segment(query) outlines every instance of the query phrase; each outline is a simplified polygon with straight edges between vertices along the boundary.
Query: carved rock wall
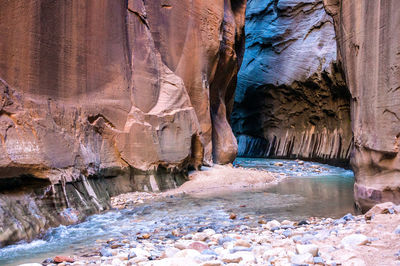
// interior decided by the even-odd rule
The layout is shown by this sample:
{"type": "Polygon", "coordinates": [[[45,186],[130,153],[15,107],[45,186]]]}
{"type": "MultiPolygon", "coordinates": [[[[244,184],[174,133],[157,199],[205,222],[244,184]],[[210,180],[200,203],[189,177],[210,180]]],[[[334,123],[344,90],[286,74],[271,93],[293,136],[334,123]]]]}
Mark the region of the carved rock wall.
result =
{"type": "Polygon", "coordinates": [[[250,0],[246,13],[246,50],[238,78],[234,112],[231,118],[234,132],[238,138],[240,156],[304,158],[329,162],[347,164],[350,156],[352,144],[352,135],[350,123],[350,96],[343,78],[341,68],[337,60],[337,50],[334,26],[332,17],[326,13],[322,0],[270,1],[250,0]]]}
{"type": "Polygon", "coordinates": [[[400,157],[399,153],[400,133],[400,15],[400,2],[395,0],[364,1],[360,0],[351,1],[325,0],[326,6],[335,19],[340,54],[346,76],[346,80],[352,96],[351,104],[352,110],[352,126],[354,133],[354,152],[351,162],[356,175],[355,194],[356,203],[365,211],[377,203],[391,201],[400,204],[400,157]]]}
{"type": "Polygon", "coordinates": [[[23,238],[28,239],[48,227],[81,219],[87,214],[107,208],[107,197],[120,192],[139,189],[161,189],[180,184],[188,167],[199,167],[203,164],[232,162],[238,147],[227,120],[232,107],[236,76],[243,51],[245,0],[190,1],[170,0],[143,1],[90,0],[86,1],[14,0],[0,3],[0,176],[0,246],[23,238]],[[23,217],[35,217],[40,216],[40,222],[26,222],[23,217]],[[66,208],[78,218],[64,219],[66,208]]]}

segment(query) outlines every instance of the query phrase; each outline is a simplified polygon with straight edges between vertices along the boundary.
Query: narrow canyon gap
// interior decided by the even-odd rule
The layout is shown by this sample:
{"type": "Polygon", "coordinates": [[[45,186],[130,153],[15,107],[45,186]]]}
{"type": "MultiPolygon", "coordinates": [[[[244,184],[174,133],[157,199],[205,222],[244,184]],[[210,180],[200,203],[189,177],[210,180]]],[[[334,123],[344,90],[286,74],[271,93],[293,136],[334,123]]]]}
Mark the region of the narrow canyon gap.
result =
{"type": "Polygon", "coordinates": [[[234,131],[239,143],[239,156],[289,158],[300,158],[344,165],[348,165],[352,146],[352,134],[350,120],[350,94],[346,86],[341,66],[338,60],[336,40],[333,18],[326,12],[322,0],[310,1],[272,1],[250,0],[248,4],[246,14],[246,49],[243,63],[238,78],[234,111],[231,119],[234,131]]]}
{"type": "Polygon", "coordinates": [[[362,1],[320,0],[300,1],[270,1],[250,0],[246,12],[246,50],[242,66],[239,73],[234,110],[231,119],[233,130],[238,139],[238,154],[242,156],[290,158],[301,158],[324,161],[330,163],[347,163],[350,159],[355,175],[354,195],[357,206],[365,212],[376,203],[390,201],[400,204],[399,115],[400,58],[399,33],[400,26],[399,1],[394,0],[362,1]]]}

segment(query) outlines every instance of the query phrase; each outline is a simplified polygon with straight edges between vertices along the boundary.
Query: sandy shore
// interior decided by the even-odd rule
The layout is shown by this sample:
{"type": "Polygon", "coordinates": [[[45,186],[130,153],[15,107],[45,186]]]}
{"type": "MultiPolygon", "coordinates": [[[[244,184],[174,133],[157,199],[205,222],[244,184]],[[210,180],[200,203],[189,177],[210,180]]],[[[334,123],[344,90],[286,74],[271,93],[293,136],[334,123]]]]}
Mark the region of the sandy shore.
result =
{"type": "Polygon", "coordinates": [[[193,196],[202,196],[210,194],[216,194],[225,192],[266,188],[283,180],[288,176],[282,173],[274,173],[263,170],[249,169],[248,168],[234,167],[230,165],[215,165],[212,167],[202,167],[202,171],[193,171],[189,173],[189,180],[179,187],[175,189],[160,193],[134,192],[123,194],[112,198],[112,206],[119,209],[128,207],[133,204],[139,204],[153,200],[157,200],[174,195],[187,194],[193,196]]]}

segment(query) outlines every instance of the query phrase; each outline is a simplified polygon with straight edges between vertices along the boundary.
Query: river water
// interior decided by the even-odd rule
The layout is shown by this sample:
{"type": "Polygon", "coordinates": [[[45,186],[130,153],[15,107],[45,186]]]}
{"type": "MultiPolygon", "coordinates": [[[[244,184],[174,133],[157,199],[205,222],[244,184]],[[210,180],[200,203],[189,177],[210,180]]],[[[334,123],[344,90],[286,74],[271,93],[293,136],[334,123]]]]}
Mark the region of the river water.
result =
{"type": "Polygon", "coordinates": [[[204,228],[211,228],[218,232],[223,232],[244,225],[256,225],[260,219],[269,220],[273,219],[282,220],[287,219],[295,221],[306,219],[311,216],[338,218],[348,213],[354,213],[353,200],[353,189],[354,179],[352,171],[317,163],[305,162],[304,164],[291,160],[253,159],[239,158],[233,164],[245,167],[263,169],[275,172],[288,174],[288,178],[278,184],[262,190],[243,191],[194,197],[189,195],[173,197],[138,206],[133,209],[117,210],[112,210],[102,214],[91,216],[81,224],[69,226],[62,226],[49,230],[42,239],[35,240],[30,243],[21,243],[0,249],[0,265],[15,265],[28,262],[40,262],[47,258],[62,254],[66,255],[83,254],[91,247],[96,246],[96,240],[105,240],[111,238],[128,238],[135,239],[138,234],[147,232],[161,238],[171,238],[170,232],[177,228],[186,233],[196,232],[204,228]],[[235,212],[238,218],[234,220],[229,219],[229,213],[235,212]]]}

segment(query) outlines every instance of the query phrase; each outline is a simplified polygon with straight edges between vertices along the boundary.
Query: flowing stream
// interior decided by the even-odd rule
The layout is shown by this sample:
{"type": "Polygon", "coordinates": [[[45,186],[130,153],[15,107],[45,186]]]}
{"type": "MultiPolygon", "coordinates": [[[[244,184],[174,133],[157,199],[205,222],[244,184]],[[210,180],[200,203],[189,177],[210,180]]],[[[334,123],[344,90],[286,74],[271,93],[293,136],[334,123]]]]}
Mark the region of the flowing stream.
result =
{"type": "Polygon", "coordinates": [[[235,227],[250,225],[255,225],[262,219],[269,220],[273,219],[282,220],[287,219],[297,221],[305,219],[311,216],[339,218],[347,213],[354,213],[353,194],[354,177],[352,171],[317,163],[306,162],[302,163],[291,160],[281,160],[238,158],[234,164],[244,167],[263,169],[286,174],[290,177],[278,184],[262,190],[243,191],[195,197],[186,195],[173,197],[138,206],[132,209],[112,210],[102,214],[92,216],[82,223],[70,226],[59,226],[48,231],[42,239],[35,240],[30,243],[21,243],[0,249],[0,265],[16,265],[28,262],[40,262],[47,258],[62,254],[66,255],[83,254],[88,248],[96,245],[96,241],[114,238],[128,237],[134,239],[139,234],[147,232],[165,238],[173,238],[170,232],[177,228],[188,233],[195,232],[204,228],[211,228],[218,232],[222,232],[235,227]],[[231,220],[228,215],[233,212],[237,214],[237,219],[231,220]]]}

